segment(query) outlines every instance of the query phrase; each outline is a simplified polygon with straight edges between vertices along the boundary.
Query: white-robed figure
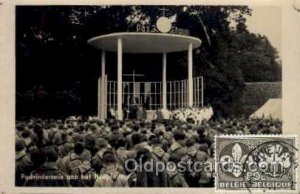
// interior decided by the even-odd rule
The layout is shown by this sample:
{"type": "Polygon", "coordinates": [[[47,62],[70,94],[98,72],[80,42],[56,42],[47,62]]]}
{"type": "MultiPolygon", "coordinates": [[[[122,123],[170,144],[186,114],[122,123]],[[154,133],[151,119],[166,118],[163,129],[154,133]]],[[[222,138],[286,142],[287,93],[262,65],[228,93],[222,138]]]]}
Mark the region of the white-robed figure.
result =
{"type": "Polygon", "coordinates": [[[153,116],[154,121],[155,120],[159,119],[157,120],[164,119],[171,119],[172,117],[172,112],[166,109],[158,109],[153,116]]]}
{"type": "Polygon", "coordinates": [[[201,110],[197,110],[196,118],[195,122],[197,123],[195,124],[201,124],[204,118],[203,114],[202,113],[202,108],[201,110]]]}
{"type": "Polygon", "coordinates": [[[208,109],[209,109],[208,112],[209,110],[209,115],[210,115],[209,119],[211,119],[214,114],[213,109],[210,105],[208,109]]]}
{"type": "Polygon", "coordinates": [[[196,109],[192,107],[190,107],[184,111],[186,113],[184,114],[186,118],[185,120],[188,121],[188,119],[192,119],[194,122],[196,118],[196,109]]]}
{"type": "Polygon", "coordinates": [[[208,107],[203,107],[200,111],[200,113],[198,117],[200,119],[198,120],[200,124],[201,123],[205,120],[206,121],[207,121],[211,119],[213,115],[213,110],[211,106],[206,106],[208,107]]]}
{"type": "Polygon", "coordinates": [[[173,115],[173,119],[175,120],[186,121],[186,118],[185,118],[183,109],[177,109],[179,110],[174,110],[172,114],[173,115]]]}
{"type": "Polygon", "coordinates": [[[109,112],[109,117],[112,118],[116,119],[116,113],[113,107],[110,107],[109,112]]]}
{"type": "Polygon", "coordinates": [[[206,107],[206,118],[205,118],[207,121],[211,119],[213,115],[213,110],[211,106],[207,106],[209,107],[206,107]]]}
{"type": "Polygon", "coordinates": [[[190,107],[186,109],[182,109],[174,110],[172,113],[174,119],[186,122],[189,119],[193,119],[195,123],[196,124],[200,124],[205,120],[207,121],[211,119],[213,115],[213,110],[211,106],[206,106],[208,107],[198,108],[194,108],[190,107]]]}
{"type": "Polygon", "coordinates": [[[170,111],[166,109],[161,109],[161,112],[163,119],[171,119],[172,115],[171,111],[170,111]]]}

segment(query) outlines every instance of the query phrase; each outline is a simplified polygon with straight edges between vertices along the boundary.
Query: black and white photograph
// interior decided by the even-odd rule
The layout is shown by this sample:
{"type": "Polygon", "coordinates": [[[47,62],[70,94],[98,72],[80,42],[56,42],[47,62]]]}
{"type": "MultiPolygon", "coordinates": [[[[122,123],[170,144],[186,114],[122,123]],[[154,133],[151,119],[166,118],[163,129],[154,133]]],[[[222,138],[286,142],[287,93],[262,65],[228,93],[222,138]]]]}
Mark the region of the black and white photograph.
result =
{"type": "MultiPolygon", "coordinates": [[[[100,5],[96,6],[46,5],[17,5],[15,9],[15,61],[16,65],[15,106],[15,186],[20,187],[179,187],[214,188],[215,165],[214,156],[216,135],[243,135],[282,134],[282,10],[280,6],[213,5],[100,5]]],[[[241,149],[233,149],[231,158],[235,159],[241,149]]]]}

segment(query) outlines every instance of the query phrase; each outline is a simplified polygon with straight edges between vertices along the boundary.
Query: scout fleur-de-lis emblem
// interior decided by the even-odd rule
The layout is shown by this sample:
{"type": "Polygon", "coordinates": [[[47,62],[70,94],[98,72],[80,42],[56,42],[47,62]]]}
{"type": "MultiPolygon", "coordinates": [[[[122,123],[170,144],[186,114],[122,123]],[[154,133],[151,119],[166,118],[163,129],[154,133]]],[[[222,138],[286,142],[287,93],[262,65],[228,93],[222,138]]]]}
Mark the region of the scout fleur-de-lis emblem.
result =
{"type": "Polygon", "coordinates": [[[240,145],[238,143],[234,143],[236,144],[232,147],[232,151],[231,155],[225,155],[220,158],[220,164],[224,167],[221,169],[223,169],[227,172],[232,173],[235,177],[239,177],[242,173],[243,169],[243,165],[247,156],[248,155],[243,155],[242,149],[240,145]]]}

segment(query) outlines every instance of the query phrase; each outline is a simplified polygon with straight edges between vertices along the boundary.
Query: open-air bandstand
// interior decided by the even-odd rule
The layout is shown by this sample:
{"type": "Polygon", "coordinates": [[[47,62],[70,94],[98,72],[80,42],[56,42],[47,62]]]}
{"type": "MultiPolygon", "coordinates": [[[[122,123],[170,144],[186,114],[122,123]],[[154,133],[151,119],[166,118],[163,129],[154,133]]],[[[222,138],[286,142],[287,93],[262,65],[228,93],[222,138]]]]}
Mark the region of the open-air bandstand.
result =
{"type": "Polygon", "coordinates": [[[141,104],[147,104],[147,111],[152,111],[158,109],[167,109],[171,110],[180,108],[195,107],[199,107],[203,106],[203,77],[193,77],[193,49],[198,48],[201,44],[201,39],[187,35],[166,33],[140,32],[122,32],[120,33],[112,33],[91,38],[88,43],[98,49],[102,49],[101,64],[101,76],[98,83],[98,116],[102,119],[106,119],[108,108],[115,108],[118,119],[122,119],[123,110],[124,106],[128,106],[133,103],[141,104]],[[123,53],[137,54],[148,53],[162,53],[162,69],[158,69],[162,74],[162,79],[155,82],[124,82],[122,78],[123,74],[123,53]],[[167,64],[167,54],[173,52],[187,52],[187,64],[188,72],[187,79],[183,80],[167,80],[167,68],[177,64],[167,64]],[[107,80],[107,75],[105,74],[106,62],[106,51],[117,52],[117,80],[107,80]]]}

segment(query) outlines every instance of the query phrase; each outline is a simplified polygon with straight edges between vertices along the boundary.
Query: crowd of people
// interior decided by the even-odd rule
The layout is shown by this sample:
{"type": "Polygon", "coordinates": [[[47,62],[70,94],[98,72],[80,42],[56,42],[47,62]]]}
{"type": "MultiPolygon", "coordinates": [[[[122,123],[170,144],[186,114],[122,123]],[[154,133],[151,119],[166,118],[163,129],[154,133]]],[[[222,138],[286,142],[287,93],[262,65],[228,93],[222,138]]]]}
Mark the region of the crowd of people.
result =
{"type": "Polygon", "coordinates": [[[104,121],[96,118],[88,118],[80,117],[70,117],[64,120],[31,118],[18,120],[16,124],[16,186],[41,186],[106,187],[213,187],[213,178],[214,172],[196,172],[190,171],[180,172],[176,168],[171,171],[166,169],[158,171],[145,171],[142,167],[149,161],[155,162],[153,167],[157,167],[156,163],[180,162],[189,160],[203,162],[213,161],[214,155],[214,135],[219,134],[281,134],[281,121],[270,119],[249,119],[245,118],[225,119],[202,119],[200,123],[192,119],[184,120],[174,116],[170,119],[158,119],[150,121],[140,120],[127,120],[121,121],[111,118],[104,121]],[[138,161],[136,168],[130,168],[134,161],[138,161]]]}

